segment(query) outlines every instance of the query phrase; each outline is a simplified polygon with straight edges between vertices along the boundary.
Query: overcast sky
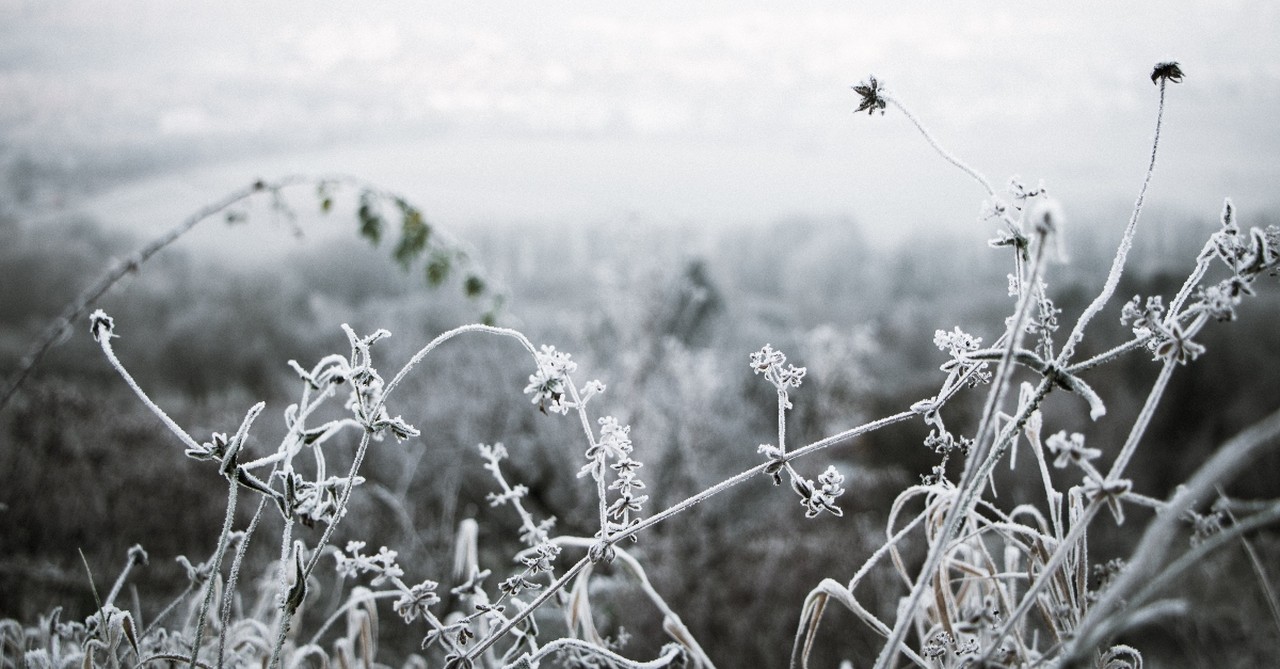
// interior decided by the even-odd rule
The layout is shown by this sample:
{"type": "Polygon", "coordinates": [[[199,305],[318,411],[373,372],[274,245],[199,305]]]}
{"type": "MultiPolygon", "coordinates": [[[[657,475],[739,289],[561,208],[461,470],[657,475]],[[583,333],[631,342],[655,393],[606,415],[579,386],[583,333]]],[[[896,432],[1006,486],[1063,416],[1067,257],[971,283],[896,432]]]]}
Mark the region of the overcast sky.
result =
{"type": "Polygon", "coordinates": [[[883,239],[900,239],[915,231],[973,224],[983,193],[935,156],[901,115],[855,116],[851,85],[873,73],[909,104],[943,142],[999,184],[1014,174],[1045,183],[1072,211],[1095,212],[1131,201],[1145,165],[1155,114],[1156,90],[1148,78],[1153,63],[1180,60],[1188,79],[1170,90],[1166,140],[1152,198],[1157,205],[1212,214],[1230,194],[1245,213],[1279,206],[1280,94],[1280,11],[1272,0],[1171,1],[1151,3],[1083,2],[805,2],[792,9],[756,2],[374,2],[356,3],[130,0],[0,1],[0,150],[64,159],[130,153],[199,151],[200,161],[164,176],[192,192],[182,212],[259,173],[343,171],[377,180],[414,195],[436,218],[462,225],[494,218],[683,221],[689,225],[793,215],[853,216],[883,239]]]}

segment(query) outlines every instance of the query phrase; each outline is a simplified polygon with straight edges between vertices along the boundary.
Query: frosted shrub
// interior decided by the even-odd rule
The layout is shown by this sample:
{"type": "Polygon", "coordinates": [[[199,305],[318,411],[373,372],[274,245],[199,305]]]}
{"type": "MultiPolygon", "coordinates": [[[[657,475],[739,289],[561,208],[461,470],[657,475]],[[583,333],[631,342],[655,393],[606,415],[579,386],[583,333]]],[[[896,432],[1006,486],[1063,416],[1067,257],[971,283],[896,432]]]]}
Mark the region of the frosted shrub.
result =
{"type": "MultiPolygon", "coordinates": [[[[1205,353],[1196,338],[1206,326],[1236,318],[1236,308],[1279,263],[1280,230],[1242,229],[1231,201],[1175,296],[1136,296],[1120,310],[1132,336],[1089,359],[1075,355],[1089,325],[1116,293],[1155,165],[1167,86],[1184,76],[1176,63],[1162,63],[1151,74],[1160,98],[1150,165],[1102,289],[1068,329],[1050,294],[1050,269],[1066,260],[1061,238],[1070,230],[1061,207],[1044,188],[1012,180],[1001,190],[945,149],[875,77],[855,87],[861,111],[905,114],[942,156],[977,181],[987,193],[980,220],[998,227],[990,246],[1011,254],[1011,316],[980,337],[949,325],[932,338],[945,360],[939,390],[896,413],[797,447],[787,443],[787,419],[808,371],[767,343],[742,361],[776,392],[776,433],[760,446],[738,445],[748,468],[665,509],[653,510],[629,425],[601,407],[611,399],[604,382],[579,382],[573,356],[550,345],[538,347],[517,330],[472,324],[446,332],[419,349],[389,380],[379,370],[375,354],[387,331],[361,335],[344,325],[349,351],[324,357],[310,367],[289,361],[299,383],[299,399],[283,411],[286,435],[272,451],[249,453],[249,434],[265,406],[253,405],[235,430],[198,440],[170,418],[132,378],[115,354],[116,325],[101,309],[90,316],[90,332],[121,377],[179,440],[189,458],[209,462],[228,487],[227,516],[211,559],[189,567],[189,590],[142,631],[114,601],[118,585],[88,620],[63,624],[56,614],[30,629],[7,620],[0,628],[6,665],[57,666],[74,663],[300,666],[314,657],[348,666],[375,662],[379,600],[389,599],[392,611],[421,637],[421,655],[410,656],[409,666],[534,667],[546,664],[631,667],[715,666],[678,614],[663,600],[630,547],[649,528],[749,479],[766,477],[797,496],[796,517],[841,516],[846,478],[834,467],[799,460],[895,423],[918,420],[929,430],[923,444],[939,457],[931,473],[902,491],[889,509],[884,541],[852,576],[835,574],[813,585],[799,618],[791,665],[807,667],[827,605],[834,601],[851,610],[859,625],[846,632],[885,639],[874,666],[963,667],[1140,667],[1140,650],[1114,642],[1119,633],[1143,622],[1186,612],[1184,602],[1155,598],[1194,562],[1243,532],[1280,518],[1280,504],[1266,503],[1232,517],[1202,508],[1217,487],[1280,433],[1278,413],[1226,443],[1172,499],[1159,500],[1137,491],[1125,472],[1174,371],[1205,353]],[[481,564],[476,521],[459,524],[453,574],[418,574],[393,548],[352,540],[339,549],[331,540],[365,481],[360,469],[370,448],[390,448],[421,435],[395,410],[398,387],[423,359],[452,339],[487,335],[509,338],[528,352],[530,364],[524,395],[545,420],[570,420],[582,429],[577,479],[592,492],[596,532],[590,536],[559,534],[554,517],[536,517],[502,443],[480,444],[470,458],[492,478],[487,504],[510,512],[509,530],[522,547],[504,564],[481,564]],[[1160,371],[1123,444],[1096,444],[1087,426],[1051,425],[1040,408],[1054,390],[1077,396],[1093,421],[1106,419],[1106,401],[1086,380],[1089,371],[1128,355],[1149,355],[1160,371]],[[623,638],[604,637],[593,620],[596,572],[612,562],[614,574],[633,581],[653,608],[671,642],[649,659],[624,658],[623,638]],[[1131,557],[1091,563],[1089,530],[1103,510],[1118,525],[1133,504],[1157,511],[1131,557]],[[243,556],[269,512],[283,521],[270,586],[255,608],[238,603],[243,556]],[[359,583],[309,641],[302,641],[297,626],[321,578],[359,583]],[[994,469],[1004,461],[1033,471],[1044,502],[1006,508],[995,494],[994,469]],[[857,589],[884,563],[900,578],[891,618],[861,604],[857,589]],[[983,393],[975,425],[951,402],[962,393],[983,393]],[[241,530],[233,522],[242,492],[256,499],[251,521],[241,530]],[[334,448],[353,454],[345,471],[329,471],[334,448]],[[1182,525],[1197,531],[1191,547],[1174,550],[1182,525]],[[345,615],[348,631],[322,646],[332,625],[345,615]],[[921,565],[906,557],[906,544],[925,547],[921,565]],[[298,523],[321,531],[313,542],[299,538],[298,523]],[[185,621],[170,620],[171,611],[184,602],[189,610],[185,621]]],[[[361,198],[361,226],[376,239],[379,227],[370,202],[361,198]]]]}

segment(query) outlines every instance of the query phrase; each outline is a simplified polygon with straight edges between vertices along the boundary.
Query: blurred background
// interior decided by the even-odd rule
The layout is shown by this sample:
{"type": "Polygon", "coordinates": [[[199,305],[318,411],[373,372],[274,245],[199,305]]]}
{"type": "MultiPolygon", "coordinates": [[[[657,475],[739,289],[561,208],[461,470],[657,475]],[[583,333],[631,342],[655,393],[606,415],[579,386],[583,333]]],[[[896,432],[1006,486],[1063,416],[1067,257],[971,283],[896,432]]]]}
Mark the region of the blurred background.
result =
{"type": "MultiPolygon", "coordinates": [[[[951,149],[999,185],[1014,175],[1059,197],[1066,211],[1069,264],[1052,268],[1049,290],[1069,323],[1098,290],[1146,167],[1157,109],[1152,65],[1177,59],[1188,77],[1170,88],[1161,153],[1128,276],[1081,353],[1101,351],[1124,340],[1118,305],[1129,296],[1174,293],[1230,195],[1246,228],[1278,221],[1280,62],[1274,56],[1280,8],[1263,0],[1164,3],[1142,10],[1098,1],[1059,6],[902,2],[870,7],[818,1],[786,12],[762,3],[468,3],[465,7],[397,1],[356,8],[285,2],[164,3],[153,0],[0,1],[0,371],[6,379],[57,312],[111,263],[232,189],[288,174],[352,174],[402,194],[462,244],[505,303],[497,321],[575,355],[581,381],[598,377],[610,387],[596,408],[630,424],[654,511],[757,463],[756,445],[773,440],[773,389],[749,371],[746,357],[767,341],[810,370],[788,425],[794,445],[898,411],[935,392],[943,377],[933,331],[958,327],[992,342],[1010,311],[1007,253],[986,248],[995,225],[977,220],[985,193],[935,154],[901,113],[857,117],[851,85],[875,74],[951,149]]],[[[357,234],[354,193],[340,193],[326,217],[313,189],[285,191],[287,212],[264,201],[240,209],[244,223],[207,222],[122,282],[99,303],[116,318],[123,363],[193,435],[233,430],[252,402],[267,401],[256,448],[269,449],[284,431],[279,416],[298,391],[287,359],[307,365],[347,346],[338,324],[394,332],[378,353],[387,372],[437,333],[481,317],[486,307],[453,285],[433,290],[418,266],[403,268],[357,234]]],[[[0,616],[30,620],[60,604],[82,619],[94,602],[76,549],[83,549],[103,589],[134,542],[150,550],[153,563],[136,580],[143,609],[153,611],[186,583],[174,555],[205,559],[224,510],[218,478],[189,460],[113,374],[79,323],[0,414],[0,616]]],[[[512,478],[530,486],[535,514],[557,516],[561,532],[592,534],[591,492],[575,477],[585,446],[572,421],[540,415],[522,393],[530,362],[508,342],[477,338],[440,349],[402,392],[400,410],[425,436],[407,445],[382,444],[370,455],[369,489],[337,537],[399,548],[410,579],[448,579],[457,522],[481,517],[483,562],[505,570],[517,519],[483,502],[492,487],[474,445],[503,441],[512,453],[512,478]]],[[[802,467],[811,476],[834,463],[848,476],[845,517],[805,521],[792,493],[755,480],[648,533],[634,550],[712,657],[726,666],[782,666],[805,594],[825,576],[844,582],[878,544],[892,497],[938,463],[913,422],[819,454],[802,467]]],[[[1138,490],[1164,497],[1227,437],[1275,408],[1280,355],[1274,344],[1280,292],[1272,281],[1232,321],[1206,330],[1207,355],[1177,374],[1135,465],[1138,490]]],[[[1205,664],[1229,646],[1245,666],[1277,648],[1277,628],[1250,626],[1269,614],[1250,575],[1240,581],[1200,579],[1197,616],[1135,640],[1205,664]]],[[[1084,427],[1090,445],[1115,453],[1157,370],[1137,353],[1091,375],[1111,411],[1095,425],[1075,397],[1050,397],[1045,433],[1084,427]]],[[[634,634],[628,654],[648,657],[661,643],[660,619],[620,580],[601,630],[634,634]]],[[[821,639],[823,667],[873,654],[879,640],[842,612],[831,613],[821,639]]],[[[1274,457],[1244,476],[1230,492],[1246,497],[1276,494],[1274,457]]],[[[1144,518],[1140,512],[1100,541],[1097,563],[1124,553],[1144,518]]],[[[864,593],[870,607],[890,611],[898,594],[888,579],[864,593]]],[[[1204,571],[1252,574],[1238,546],[1204,571]]],[[[415,635],[383,626],[392,658],[416,648],[415,635]]],[[[949,420],[964,426],[976,408],[960,403],[949,420]]],[[[1017,501],[1024,470],[1001,483],[1017,501]]],[[[1255,539],[1273,557],[1280,543],[1266,533],[1255,539]]]]}

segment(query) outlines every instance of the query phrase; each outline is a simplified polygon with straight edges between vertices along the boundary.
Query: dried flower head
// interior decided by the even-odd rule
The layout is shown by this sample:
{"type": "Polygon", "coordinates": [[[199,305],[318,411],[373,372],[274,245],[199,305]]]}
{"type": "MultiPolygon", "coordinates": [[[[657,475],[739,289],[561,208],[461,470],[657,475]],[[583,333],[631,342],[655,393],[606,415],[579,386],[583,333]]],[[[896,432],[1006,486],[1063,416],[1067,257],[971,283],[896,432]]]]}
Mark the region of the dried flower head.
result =
{"type": "Polygon", "coordinates": [[[114,331],[114,321],[101,309],[97,309],[90,315],[91,325],[91,333],[95,341],[101,342],[115,336],[114,331]]]}
{"type": "Polygon", "coordinates": [[[1184,365],[1195,359],[1205,351],[1205,346],[1191,340],[1191,335],[1178,323],[1174,323],[1168,328],[1167,337],[1157,345],[1154,352],[1157,358],[1178,363],[1184,365]]]}
{"type": "Polygon", "coordinates": [[[1181,69],[1179,63],[1175,61],[1160,62],[1155,66],[1151,74],[1151,79],[1154,84],[1160,84],[1162,80],[1171,81],[1175,83],[1181,83],[1185,75],[1181,69]]]}
{"type": "Polygon", "coordinates": [[[880,84],[874,76],[869,76],[867,82],[852,86],[853,90],[861,97],[861,102],[855,113],[867,111],[870,116],[878,109],[883,116],[887,103],[883,95],[880,84]]]}

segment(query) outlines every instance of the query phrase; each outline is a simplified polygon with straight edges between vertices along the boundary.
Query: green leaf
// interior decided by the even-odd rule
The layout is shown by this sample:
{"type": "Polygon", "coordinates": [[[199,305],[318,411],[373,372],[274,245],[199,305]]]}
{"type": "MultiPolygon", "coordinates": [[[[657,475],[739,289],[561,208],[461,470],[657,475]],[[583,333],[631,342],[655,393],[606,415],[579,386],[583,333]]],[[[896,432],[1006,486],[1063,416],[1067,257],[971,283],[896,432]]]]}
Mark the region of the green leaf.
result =
{"type": "Polygon", "coordinates": [[[468,298],[474,298],[480,295],[485,291],[486,285],[483,279],[475,275],[469,275],[464,282],[464,292],[468,298]]]}
{"type": "Polygon", "coordinates": [[[426,266],[426,277],[429,284],[433,287],[441,285],[448,277],[451,269],[452,259],[450,255],[442,251],[437,251],[432,253],[430,258],[426,266]]]}
{"type": "Polygon", "coordinates": [[[406,269],[425,249],[431,233],[431,227],[425,222],[421,211],[401,199],[397,199],[396,204],[402,215],[402,225],[401,238],[394,254],[395,259],[406,269]]]}
{"type": "Polygon", "coordinates": [[[360,235],[369,240],[375,246],[379,244],[382,235],[383,221],[377,210],[376,203],[376,194],[367,190],[361,193],[359,206],[357,214],[360,224],[360,235]]]}
{"type": "Polygon", "coordinates": [[[502,310],[504,303],[504,296],[500,294],[491,296],[489,309],[482,315],[482,324],[492,326],[497,324],[498,317],[502,310]]]}
{"type": "Polygon", "coordinates": [[[328,213],[332,210],[333,200],[329,191],[330,185],[329,181],[322,181],[317,184],[317,196],[320,200],[320,208],[322,213],[328,213]]]}

